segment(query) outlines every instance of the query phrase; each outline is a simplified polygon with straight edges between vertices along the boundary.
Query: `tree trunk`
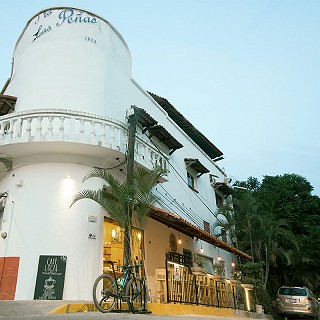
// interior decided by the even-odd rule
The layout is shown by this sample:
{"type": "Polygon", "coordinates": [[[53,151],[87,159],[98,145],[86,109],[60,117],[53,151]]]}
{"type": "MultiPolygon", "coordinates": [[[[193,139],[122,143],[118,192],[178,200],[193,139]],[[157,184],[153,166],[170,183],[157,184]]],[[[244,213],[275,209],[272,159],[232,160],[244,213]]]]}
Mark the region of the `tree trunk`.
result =
{"type": "Polygon", "coordinates": [[[269,256],[268,258],[269,254],[268,247],[266,244],[265,249],[266,253],[265,260],[266,260],[265,263],[265,278],[263,284],[263,290],[266,291],[267,284],[269,272],[269,256]]]}
{"type": "Polygon", "coordinates": [[[130,265],[132,261],[131,252],[132,254],[132,241],[131,230],[132,232],[131,224],[127,222],[124,231],[124,246],[123,261],[123,265],[126,266],[130,265]]]}
{"type": "MultiPolygon", "coordinates": [[[[128,128],[128,144],[127,167],[127,178],[129,185],[133,185],[134,173],[134,154],[135,140],[136,126],[138,118],[137,112],[134,106],[132,106],[133,113],[128,116],[129,127],[128,128]]],[[[127,219],[125,227],[124,248],[124,253],[123,258],[124,262],[124,266],[128,266],[132,261],[131,257],[132,253],[132,225],[133,205],[130,200],[134,198],[133,194],[129,194],[128,204],[127,219]]]]}

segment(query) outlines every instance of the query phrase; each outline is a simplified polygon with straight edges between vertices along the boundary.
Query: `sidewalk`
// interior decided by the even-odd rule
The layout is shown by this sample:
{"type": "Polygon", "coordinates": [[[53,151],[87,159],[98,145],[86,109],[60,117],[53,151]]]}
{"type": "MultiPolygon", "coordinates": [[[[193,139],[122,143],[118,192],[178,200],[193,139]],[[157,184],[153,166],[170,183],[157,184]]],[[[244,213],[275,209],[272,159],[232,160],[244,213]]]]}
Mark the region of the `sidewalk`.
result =
{"type": "MultiPolygon", "coordinates": [[[[0,301],[0,317],[4,318],[4,317],[24,315],[25,316],[38,316],[52,314],[61,314],[85,312],[97,312],[92,302],[90,301],[44,300],[29,301],[0,301]]],[[[159,317],[167,315],[174,315],[180,317],[184,315],[193,316],[202,316],[224,320],[229,319],[265,319],[272,320],[272,317],[264,314],[248,312],[242,310],[238,310],[223,308],[216,308],[210,307],[175,304],[148,304],[148,308],[152,313],[152,315],[159,315],[159,317]]]]}

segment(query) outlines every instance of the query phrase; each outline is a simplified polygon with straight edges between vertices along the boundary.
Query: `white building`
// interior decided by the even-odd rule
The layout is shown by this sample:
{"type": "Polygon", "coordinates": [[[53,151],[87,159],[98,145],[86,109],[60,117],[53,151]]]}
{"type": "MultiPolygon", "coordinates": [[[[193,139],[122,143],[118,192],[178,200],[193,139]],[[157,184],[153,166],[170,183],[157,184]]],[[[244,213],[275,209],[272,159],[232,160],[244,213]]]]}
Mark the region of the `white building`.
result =
{"type": "Polygon", "coordinates": [[[92,13],[74,8],[55,7],[41,11],[30,19],[18,40],[13,54],[12,72],[1,93],[0,100],[0,193],[2,204],[1,218],[0,259],[1,263],[0,298],[22,300],[59,298],[57,289],[53,296],[35,294],[36,282],[40,272],[52,286],[56,282],[51,277],[65,275],[60,298],[70,300],[91,300],[92,285],[96,277],[108,268],[103,261],[111,259],[121,263],[123,246],[121,232],[115,222],[109,220],[106,213],[93,201],[83,199],[70,208],[73,195],[84,189],[99,189],[103,181],[93,179],[82,182],[83,177],[94,167],[109,168],[118,179],[126,179],[123,171],[127,145],[127,112],[133,104],[143,110],[136,138],[135,161],[149,169],[158,164],[168,169],[167,182],[158,185],[153,191],[163,199],[161,208],[152,210],[146,230],[135,230],[144,234],[138,252],[145,255],[148,284],[155,302],[157,298],[155,275],[157,269],[166,268],[166,258],[173,260],[189,256],[189,252],[201,254],[206,258],[208,271],[221,255],[228,276],[232,271],[231,263],[237,257],[249,257],[212,234],[216,208],[231,191],[227,177],[216,162],[223,154],[166,100],[141,88],[131,75],[131,57],[129,48],[120,34],[108,21],[92,13]],[[45,263],[45,272],[38,267],[40,255],[45,263]],[[61,264],[65,270],[60,270],[61,264]]]}

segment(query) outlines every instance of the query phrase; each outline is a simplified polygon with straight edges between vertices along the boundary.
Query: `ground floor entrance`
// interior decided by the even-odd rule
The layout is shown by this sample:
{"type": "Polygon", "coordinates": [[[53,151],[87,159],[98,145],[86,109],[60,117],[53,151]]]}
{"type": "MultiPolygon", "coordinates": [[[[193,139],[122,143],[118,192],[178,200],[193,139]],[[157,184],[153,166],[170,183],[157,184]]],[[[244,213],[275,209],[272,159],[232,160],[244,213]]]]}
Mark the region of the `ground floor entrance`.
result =
{"type": "MultiPolygon", "coordinates": [[[[119,269],[123,265],[124,243],[124,229],[120,227],[116,221],[106,217],[104,219],[103,246],[103,273],[110,273],[112,270],[109,261],[116,262],[116,268],[119,269]]],[[[132,230],[132,263],[137,264],[141,263],[144,259],[144,231],[140,229],[133,227],[132,230]]]]}

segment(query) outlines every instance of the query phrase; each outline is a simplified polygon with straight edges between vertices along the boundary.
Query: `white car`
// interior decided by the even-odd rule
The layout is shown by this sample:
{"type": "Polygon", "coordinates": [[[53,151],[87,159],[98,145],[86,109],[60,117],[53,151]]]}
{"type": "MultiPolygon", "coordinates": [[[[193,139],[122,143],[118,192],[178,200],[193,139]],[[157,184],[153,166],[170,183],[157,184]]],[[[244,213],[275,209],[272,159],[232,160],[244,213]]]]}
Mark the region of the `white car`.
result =
{"type": "Polygon", "coordinates": [[[311,290],[306,287],[297,287],[283,286],[280,287],[276,296],[276,300],[277,310],[278,314],[283,315],[284,319],[290,318],[307,317],[312,318],[319,319],[319,304],[318,300],[311,291],[311,290]]]}

